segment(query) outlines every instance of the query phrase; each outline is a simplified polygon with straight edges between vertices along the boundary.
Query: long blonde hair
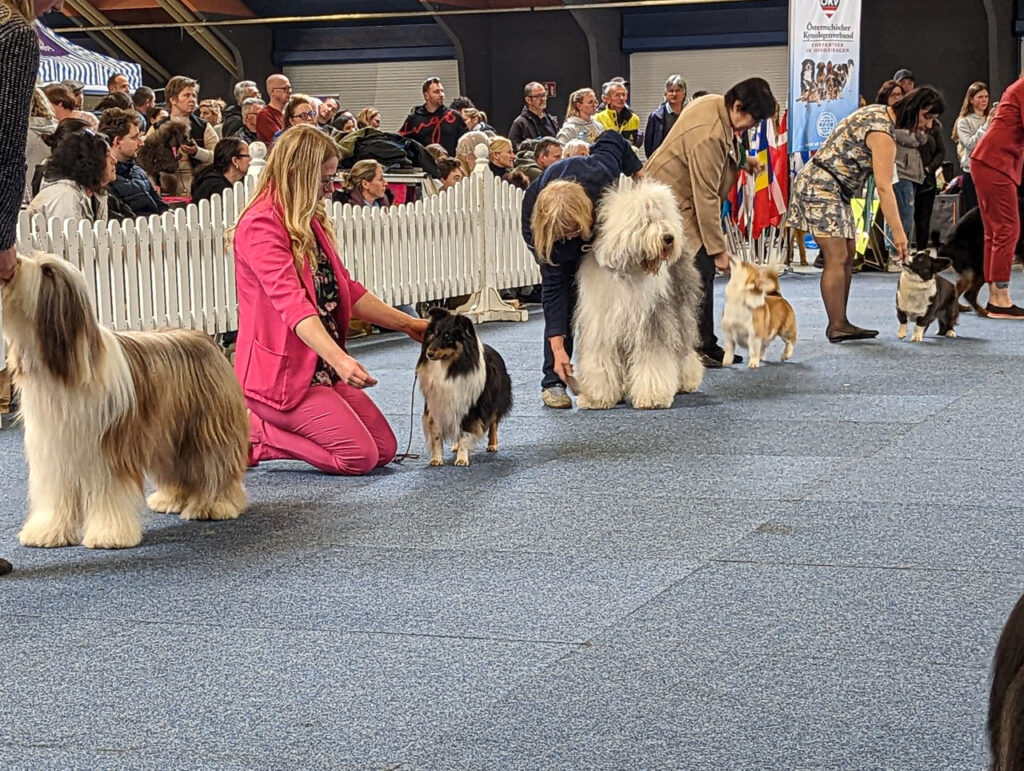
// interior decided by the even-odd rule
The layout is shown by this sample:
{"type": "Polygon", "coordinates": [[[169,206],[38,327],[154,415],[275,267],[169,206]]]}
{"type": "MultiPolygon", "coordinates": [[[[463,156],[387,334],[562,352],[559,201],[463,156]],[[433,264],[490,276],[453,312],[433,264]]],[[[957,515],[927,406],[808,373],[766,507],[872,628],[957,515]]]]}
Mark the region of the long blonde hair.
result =
{"type": "Polygon", "coordinates": [[[12,11],[19,14],[24,17],[27,21],[32,22],[35,17],[33,0],[0,0],[0,5],[6,6],[12,11]]]}
{"type": "Polygon", "coordinates": [[[304,263],[307,259],[316,270],[316,244],[311,222],[315,219],[320,223],[332,247],[337,249],[335,234],[322,197],[321,166],[332,158],[339,158],[338,146],[316,126],[301,124],[285,130],[275,142],[250,200],[238,219],[239,224],[249,209],[269,196],[281,211],[284,225],[289,237],[296,270],[301,274],[304,263]]]}
{"type": "Polygon", "coordinates": [[[596,93],[590,87],[585,87],[572,92],[569,97],[568,104],[567,117],[582,117],[580,111],[580,106],[588,94],[594,94],[596,99],[596,93]]]}
{"type": "Polygon", "coordinates": [[[958,141],[957,123],[959,119],[973,113],[972,99],[979,93],[983,91],[989,92],[990,97],[984,115],[987,119],[991,111],[992,105],[991,92],[986,83],[981,81],[976,81],[969,86],[965,94],[965,97],[957,119],[953,121],[952,138],[954,141],[958,141]]]}
{"type": "Polygon", "coordinates": [[[594,208],[592,202],[580,184],[570,180],[556,180],[547,185],[537,197],[531,216],[531,227],[533,232],[534,250],[539,259],[548,264],[552,264],[552,252],[556,242],[577,235],[585,240],[589,240],[592,234],[594,218],[594,208]]]}

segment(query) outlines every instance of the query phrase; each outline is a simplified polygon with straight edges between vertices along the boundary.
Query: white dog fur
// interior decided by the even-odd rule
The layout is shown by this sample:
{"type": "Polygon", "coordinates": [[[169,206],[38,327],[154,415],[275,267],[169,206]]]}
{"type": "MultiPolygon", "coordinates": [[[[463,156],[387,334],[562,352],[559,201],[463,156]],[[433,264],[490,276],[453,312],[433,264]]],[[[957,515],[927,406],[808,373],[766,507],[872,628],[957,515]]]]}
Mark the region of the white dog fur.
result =
{"type": "Polygon", "coordinates": [[[575,384],[580,409],[609,409],[626,397],[636,409],[658,409],[670,407],[677,393],[695,391],[703,381],[704,367],[696,350],[698,344],[697,315],[703,293],[693,254],[686,248],[682,219],[677,201],[669,187],[653,180],[623,178],[599,200],[594,248],[584,256],[577,275],[578,297],[574,318],[575,384]]]}
{"type": "Polygon", "coordinates": [[[179,513],[182,519],[235,519],[247,505],[243,481],[250,428],[243,395],[230,365],[214,343],[203,333],[181,330],[141,333],[114,333],[100,326],[89,301],[84,276],[73,265],[53,255],[39,255],[34,259],[19,257],[15,277],[3,285],[3,326],[8,345],[8,366],[19,395],[29,476],[29,514],[18,536],[25,546],[56,547],[80,543],[91,548],[126,548],[140,544],[143,475],[148,473],[158,488],[147,501],[153,510],[179,513]]]}

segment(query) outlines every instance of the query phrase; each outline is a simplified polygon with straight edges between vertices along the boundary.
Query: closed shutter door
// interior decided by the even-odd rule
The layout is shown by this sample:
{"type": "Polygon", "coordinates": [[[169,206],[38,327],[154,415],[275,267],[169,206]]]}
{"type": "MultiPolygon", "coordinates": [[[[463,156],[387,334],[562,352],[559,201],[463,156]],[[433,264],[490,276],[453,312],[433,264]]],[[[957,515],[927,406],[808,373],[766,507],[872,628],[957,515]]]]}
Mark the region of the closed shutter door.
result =
{"type": "Polygon", "coordinates": [[[356,115],[364,107],[373,106],[381,113],[381,130],[394,132],[398,130],[406,117],[415,106],[423,104],[422,83],[431,76],[440,78],[446,93],[446,104],[459,94],[458,63],[453,60],[402,61],[286,66],[283,72],[291,81],[294,92],[320,96],[340,96],[341,107],[356,115]]]}
{"type": "Polygon", "coordinates": [[[671,74],[679,74],[687,84],[689,97],[698,89],[721,95],[738,82],[751,77],[762,77],[768,82],[778,102],[785,108],[788,98],[788,49],[784,46],[648,52],[630,54],[630,106],[640,116],[642,129],[646,127],[647,115],[664,101],[664,83],[671,74]]]}

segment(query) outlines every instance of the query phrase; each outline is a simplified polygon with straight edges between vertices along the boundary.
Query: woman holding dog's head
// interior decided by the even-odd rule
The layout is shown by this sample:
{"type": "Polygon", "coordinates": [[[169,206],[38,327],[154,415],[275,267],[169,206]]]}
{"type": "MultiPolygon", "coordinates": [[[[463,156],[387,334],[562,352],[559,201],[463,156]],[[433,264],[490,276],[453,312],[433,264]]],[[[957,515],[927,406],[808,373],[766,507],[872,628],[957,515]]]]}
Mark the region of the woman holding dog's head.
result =
{"type": "Polygon", "coordinates": [[[333,226],[327,216],[324,198],[330,195],[337,173],[339,154],[336,144],[315,126],[299,125],[285,131],[273,147],[252,198],[240,218],[234,234],[239,321],[235,366],[251,412],[252,440],[250,463],[278,459],[299,459],[331,474],[364,474],[393,460],[397,442],[385,417],[363,390],[377,382],[345,348],[346,334],[353,315],[369,323],[401,331],[420,341],[428,323],[389,307],[350,277],[337,254],[333,226]]]}
{"type": "Polygon", "coordinates": [[[590,155],[565,159],[548,167],[528,188],[524,197],[522,213],[522,228],[524,239],[540,264],[542,279],[542,304],[545,315],[544,365],[541,386],[543,403],[549,407],[561,410],[572,406],[565,386],[573,374],[571,362],[572,351],[571,320],[576,301],[575,279],[584,248],[591,241],[596,206],[605,188],[616,182],[622,174],[633,176],[641,170],[642,165],[629,142],[618,132],[602,133],[590,149],[590,155]]]}
{"type": "Polygon", "coordinates": [[[827,338],[832,343],[876,337],[877,331],[856,326],[847,319],[847,312],[857,231],[849,201],[859,196],[868,176],[873,173],[883,215],[893,234],[892,245],[899,261],[907,258],[909,238],[901,222],[893,185],[896,151],[895,131],[899,129],[915,132],[927,131],[944,108],[942,97],[935,89],[925,86],[914,90],[892,105],[876,104],[859,109],[838,124],[817,154],[798,174],[792,189],[788,220],[790,226],[811,233],[819,245],[825,262],[820,284],[822,297],[828,317],[827,338]]]}
{"type": "Polygon", "coordinates": [[[69,133],[54,145],[51,156],[45,167],[41,189],[28,206],[29,212],[51,218],[96,221],[108,220],[109,208],[106,187],[116,179],[116,162],[105,137],[86,129],[69,133]]]}

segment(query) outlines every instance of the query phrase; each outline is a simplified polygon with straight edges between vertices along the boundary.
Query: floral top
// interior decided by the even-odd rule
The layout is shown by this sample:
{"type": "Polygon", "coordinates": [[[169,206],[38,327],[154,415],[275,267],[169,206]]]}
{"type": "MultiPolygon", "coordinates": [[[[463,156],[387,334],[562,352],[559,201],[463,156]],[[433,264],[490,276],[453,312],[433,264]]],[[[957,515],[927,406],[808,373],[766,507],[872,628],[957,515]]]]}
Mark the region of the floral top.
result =
{"type": "MultiPolygon", "coordinates": [[[[338,283],[329,258],[317,243],[317,268],[312,274],[316,291],[316,303],[320,319],[328,333],[340,346],[344,346],[344,336],[337,323],[334,314],[339,302],[339,292],[338,283]]],[[[340,381],[340,377],[322,358],[318,357],[311,385],[331,385],[340,381]]]]}

